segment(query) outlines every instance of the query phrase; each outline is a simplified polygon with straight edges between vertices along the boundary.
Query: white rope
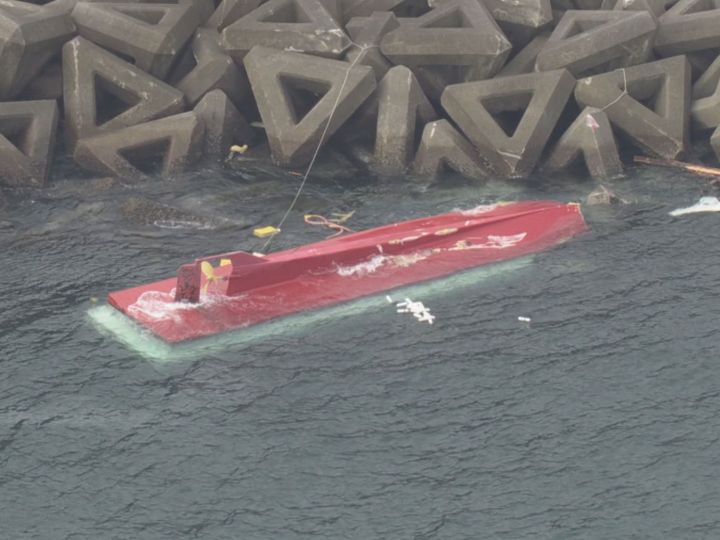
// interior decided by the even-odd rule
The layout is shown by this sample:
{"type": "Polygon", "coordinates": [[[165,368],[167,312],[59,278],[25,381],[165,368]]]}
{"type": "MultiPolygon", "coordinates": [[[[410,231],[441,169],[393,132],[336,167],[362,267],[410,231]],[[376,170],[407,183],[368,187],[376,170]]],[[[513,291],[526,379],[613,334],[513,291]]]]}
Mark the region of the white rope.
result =
{"type": "MultiPolygon", "coordinates": [[[[307,168],[300,185],[291,203],[276,227],[279,231],[286,220],[297,202],[306,183],[310,173],[314,165],[320,150],[323,144],[334,115],[341,99],[344,88],[348,81],[351,70],[355,66],[362,55],[358,55],[349,66],[339,90],[334,104],[310,162],[307,168]]],[[[271,235],[262,247],[260,251],[265,253],[272,241],[275,235],[271,235]]],[[[362,52],[368,49],[377,47],[377,45],[360,46],[351,41],[351,44],[360,48],[362,52]]]]}
{"type": "Polygon", "coordinates": [[[599,110],[603,112],[615,104],[626,95],[628,95],[626,69],[622,67],[622,72],[623,76],[624,86],[623,90],[619,96],[599,110]]]}

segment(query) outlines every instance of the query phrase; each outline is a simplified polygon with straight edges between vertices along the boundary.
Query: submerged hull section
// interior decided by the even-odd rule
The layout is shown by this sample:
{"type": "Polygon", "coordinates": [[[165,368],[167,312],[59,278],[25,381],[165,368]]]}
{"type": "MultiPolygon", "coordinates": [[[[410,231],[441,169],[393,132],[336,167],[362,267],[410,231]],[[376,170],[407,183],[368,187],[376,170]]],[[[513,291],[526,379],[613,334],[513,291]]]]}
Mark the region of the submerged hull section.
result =
{"type": "Polygon", "coordinates": [[[109,303],[167,342],[174,343],[208,336],[307,310],[320,308],[450,274],[473,267],[505,260],[548,249],[586,230],[579,206],[549,201],[534,201],[487,206],[389,225],[259,257],[244,253],[228,254],[197,261],[198,268],[217,260],[210,277],[203,275],[201,285],[203,292],[200,303],[174,302],[177,277],[109,294],[109,303]]]}

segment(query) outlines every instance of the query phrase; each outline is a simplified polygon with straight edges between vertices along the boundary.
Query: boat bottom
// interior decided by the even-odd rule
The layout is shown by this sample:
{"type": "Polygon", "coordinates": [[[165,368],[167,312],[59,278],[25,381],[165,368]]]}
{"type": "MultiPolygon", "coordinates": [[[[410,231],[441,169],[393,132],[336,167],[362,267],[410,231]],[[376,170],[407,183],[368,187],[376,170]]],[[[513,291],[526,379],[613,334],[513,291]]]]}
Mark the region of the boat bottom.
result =
{"type": "MultiPolygon", "coordinates": [[[[429,281],[415,284],[315,310],[310,310],[256,325],[173,345],[162,340],[110,305],[97,306],[87,310],[91,323],[102,333],[108,335],[149,361],[163,363],[195,358],[215,352],[226,352],[230,348],[266,339],[279,334],[285,335],[295,332],[300,332],[313,325],[335,319],[358,315],[373,310],[388,309],[387,294],[397,302],[407,297],[425,302],[456,289],[496,280],[511,272],[515,272],[527,267],[535,256],[532,255],[470,269],[429,281]]],[[[408,324],[414,323],[408,319],[408,324]]]]}

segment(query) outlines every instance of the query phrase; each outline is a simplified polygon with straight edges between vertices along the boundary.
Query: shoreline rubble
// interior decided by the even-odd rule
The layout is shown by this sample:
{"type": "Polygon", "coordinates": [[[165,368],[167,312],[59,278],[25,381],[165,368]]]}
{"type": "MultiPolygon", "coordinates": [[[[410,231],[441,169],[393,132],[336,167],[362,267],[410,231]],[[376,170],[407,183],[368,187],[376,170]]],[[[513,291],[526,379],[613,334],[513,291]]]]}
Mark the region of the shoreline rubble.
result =
{"type": "Polygon", "coordinates": [[[369,169],[385,174],[435,177],[447,169],[474,179],[529,177],[537,168],[552,172],[583,166],[587,176],[598,181],[621,175],[627,148],[655,159],[676,160],[686,157],[691,143],[708,142],[720,160],[720,5],[689,0],[667,3],[651,0],[516,0],[510,5],[502,0],[179,0],[172,3],[100,0],[54,0],[47,3],[2,0],[0,12],[0,185],[34,188],[48,183],[58,151],[72,155],[80,168],[141,182],[156,171],[169,176],[187,169],[202,159],[225,160],[232,145],[268,146],[274,164],[292,169],[307,166],[319,144],[353,155],[367,155],[369,169]]]}

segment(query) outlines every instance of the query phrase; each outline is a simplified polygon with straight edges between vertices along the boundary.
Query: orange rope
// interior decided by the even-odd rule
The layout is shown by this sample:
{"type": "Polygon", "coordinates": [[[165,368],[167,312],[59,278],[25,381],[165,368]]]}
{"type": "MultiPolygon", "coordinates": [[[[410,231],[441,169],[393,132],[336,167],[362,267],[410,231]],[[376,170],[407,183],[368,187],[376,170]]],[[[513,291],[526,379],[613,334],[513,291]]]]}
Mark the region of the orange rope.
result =
{"type": "Polygon", "coordinates": [[[339,220],[333,219],[328,219],[323,216],[314,214],[307,214],[303,217],[306,224],[318,226],[324,226],[336,231],[336,232],[327,238],[331,238],[348,232],[353,232],[353,231],[339,222],[339,220]]]}

